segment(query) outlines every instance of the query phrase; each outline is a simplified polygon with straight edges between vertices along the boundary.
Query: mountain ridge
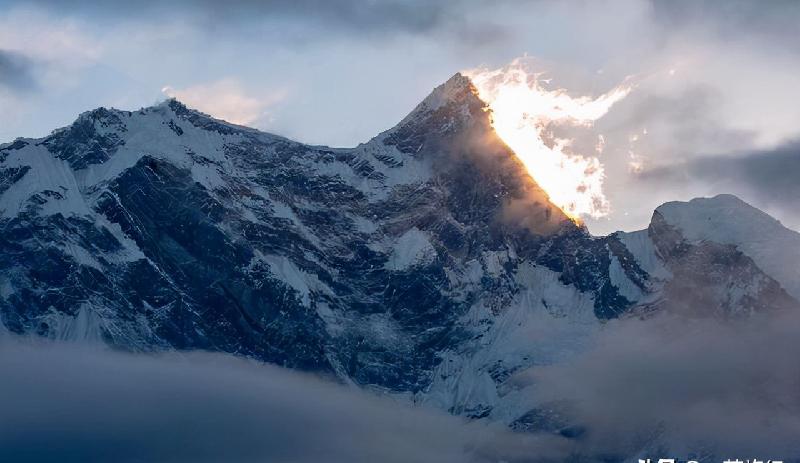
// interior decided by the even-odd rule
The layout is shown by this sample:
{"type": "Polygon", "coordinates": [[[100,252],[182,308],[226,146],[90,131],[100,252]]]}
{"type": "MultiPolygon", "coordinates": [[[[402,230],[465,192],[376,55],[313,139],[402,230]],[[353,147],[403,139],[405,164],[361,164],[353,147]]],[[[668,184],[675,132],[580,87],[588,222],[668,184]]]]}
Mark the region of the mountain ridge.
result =
{"type": "MultiPolygon", "coordinates": [[[[789,278],[768,264],[777,253],[756,226],[743,229],[735,240],[719,238],[704,220],[677,221],[693,205],[661,206],[647,230],[594,237],[555,207],[493,130],[485,106],[466,77],[456,74],[410,112],[398,125],[351,149],[313,146],[211,118],[174,100],[133,112],[100,108],[82,114],[73,124],[41,139],[19,139],[0,148],[0,319],[12,333],[105,343],[128,350],[200,349],[225,352],[334,377],[338,380],[431,404],[456,414],[514,424],[531,409],[519,401],[508,378],[521,369],[561,361],[609,319],[669,310],[689,316],[742,317],[777,306],[794,310],[798,301],[784,290],[789,278]],[[564,336],[531,337],[531,330],[540,325],[564,336]],[[701,276],[708,291],[690,284],[701,276]],[[751,242],[763,242],[767,248],[753,249],[751,242]],[[701,303],[704,311],[687,310],[701,303]]],[[[741,207],[728,215],[710,210],[724,227],[741,207]]],[[[773,226],[767,234],[786,234],[773,226]]]]}

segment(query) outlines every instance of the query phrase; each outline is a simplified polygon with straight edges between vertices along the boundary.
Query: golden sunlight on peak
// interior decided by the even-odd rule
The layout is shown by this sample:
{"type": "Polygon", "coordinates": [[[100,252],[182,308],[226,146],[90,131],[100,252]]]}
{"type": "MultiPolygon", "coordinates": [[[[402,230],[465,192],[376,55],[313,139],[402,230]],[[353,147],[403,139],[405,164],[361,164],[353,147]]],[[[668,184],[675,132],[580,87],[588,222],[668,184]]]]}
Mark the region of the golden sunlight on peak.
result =
{"type": "MultiPolygon", "coordinates": [[[[504,68],[493,70],[481,68],[463,72],[472,80],[479,96],[488,106],[492,113],[492,125],[499,136],[514,152],[526,167],[530,176],[549,194],[550,200],[576,221],[582,216],[599,218],[609,214],[611,205],[603,193],[604,169],[599,157],[575,152],[571,149],[571,140],[557,137],[552,130],[557,126],[591,127],[595,121],[605,115],[614,104],[627,96],[631,89],[629,85],[621,85],[596,98],[586,96],[572,97],[563,89],[550,90],[542,87],[551,81],[542,79],[540,74],[528,72],[522,61],[517,59],[504,68]]],[[[604,141],[601,135],[598,144],[597,154],[601,154],[604,141]]]]}

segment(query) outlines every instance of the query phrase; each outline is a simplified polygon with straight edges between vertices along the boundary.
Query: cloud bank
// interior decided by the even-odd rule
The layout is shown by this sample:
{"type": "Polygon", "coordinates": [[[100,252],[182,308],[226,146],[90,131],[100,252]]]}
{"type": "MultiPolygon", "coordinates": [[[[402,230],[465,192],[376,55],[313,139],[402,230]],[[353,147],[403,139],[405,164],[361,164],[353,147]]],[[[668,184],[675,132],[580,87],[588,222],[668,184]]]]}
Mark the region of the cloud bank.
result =
{"type": "Polygon", "coordinates": [[[563,364],[539,366],[515,374],[505,386],[562,422],[555,428],[535,427],[528,433],[512,432],[499,423],[470,422],[432,410],[412,406],[405,398],[392,400],[301,373],[219,354],[193,353],[153,355],[121,353],[67,343],[22,342],[8,335],[0,341],[0,450],[14,462],[136,462],[250,462],[254,461],[331,462],[520,462],[621,460],[625,458],[697,458],[703,461],[754,458],[794,461],[800,458],[800,367],[795,354],[800,351],[800,313],[780,312],[734,321],[661,315],[652,318],[612,320],[563,364]]]}
{"type": "Polygon", "coordinates": [[[5,339],[0,345],[0,366],[4,379],[0,384],[0,446],[4,460],[19,462],[218,462],[290,461],[295,462],[433,462],[551,461],[564,450],[563,438],[513,435],[500,427],[471,423],[433,411],[416,408],[288,370],[226,356],[205,353],[173,354],[158,356],[124,354],[67,344],[37,344],[5,339]]]}
{"type": "Polygon", "coordinates": [[[800,457],[800,444],[795,437],[800,434],[800,364],[796,361],[800,346],[800,313],[781,313],[767,316],[763,315],[744,321],[725,322],[714,319],[689,319],[665,315],[647,320],[632,319],[611,321],[585,352],[567,364],[532,370],[519,374],[515,380],[532,388],[540,401],[564,404],[573,425],[587,431],[581,438],[581,449],[585,454],[629,455],[633,451],[646,458],[682,458],[704,456],[711,462],[728,458],[794,461],[800,457]]]}

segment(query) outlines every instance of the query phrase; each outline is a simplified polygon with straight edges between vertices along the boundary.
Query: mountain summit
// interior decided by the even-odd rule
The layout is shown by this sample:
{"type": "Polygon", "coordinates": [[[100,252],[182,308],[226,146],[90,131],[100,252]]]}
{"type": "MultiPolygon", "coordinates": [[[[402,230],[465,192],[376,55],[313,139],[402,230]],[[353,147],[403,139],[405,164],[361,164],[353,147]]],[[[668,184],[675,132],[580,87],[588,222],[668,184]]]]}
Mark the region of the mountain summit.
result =
{"type": "Polygon", "coordinates": [[[491,126],[487,110],[467,78],[458,74],[439,87],[395,127],[352,149],[310,146],[208,117],[174,100],[133,112],[101,108],[83,114],[71,125],[41,139],[19,139],[0,148],[0,317],[5,330],[67,340],[104,343],[127,350],[202,349],[231,353],[330,376],[365,387],[402,394],[472,418],[488,417],[521,427],[529,408],[515,401],[509,376],[520,369],[553,361],[609,318],[667,310],[693,316],[739,317],[763,310],[797,307],[797,289],[775,260],[787,242],[799,249],[800,236],[761,217],[745,204],[731,206],[730,196],[661,206],[647,230],[595,238],[553,206],[491,126]],[[735,228],[735,234],[720,234],[730,211],[755,225],[735,228]],[[531,338],[531,329],[538,326],[552,327],[550,336],[531,338]],[[699,300],[705,308],[701,314],[691,311],[699,300]]]}

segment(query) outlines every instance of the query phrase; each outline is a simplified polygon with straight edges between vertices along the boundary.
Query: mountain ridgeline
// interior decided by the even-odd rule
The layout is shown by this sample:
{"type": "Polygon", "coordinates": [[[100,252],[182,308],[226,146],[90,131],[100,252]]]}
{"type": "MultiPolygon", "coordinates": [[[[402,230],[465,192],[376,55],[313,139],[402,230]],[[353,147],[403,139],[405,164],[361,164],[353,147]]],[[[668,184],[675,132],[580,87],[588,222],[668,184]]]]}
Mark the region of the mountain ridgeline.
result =
{"type": "Polygon", "coordinates": [[[394,393],[472,418],[490,417],[520,427],[530,409],[515,405],[509,377],[521,369],[552,362],[608,319],[670,311],[689,316],[745,317],[760,311],[797,309],[800,290],[796,266],[800,235],[731,195],[660,206],[647,230],[596,237],[554,207],[491,127],[490,114],[467,78],[458,74],[436,89],[395,127],[352,149],[311,146],[208,117],[173,100],[134,112],[101,108],[83,114],[71,125],[41,139],[20,139],[0,147],[0,327],[14,333],[105,344],[132,351],[203,349],[234,354],[320,374],[368,388],[394,393]],[[556,322],[564,336],[540,338],[531,335],[533,327],[556,322]]]}

